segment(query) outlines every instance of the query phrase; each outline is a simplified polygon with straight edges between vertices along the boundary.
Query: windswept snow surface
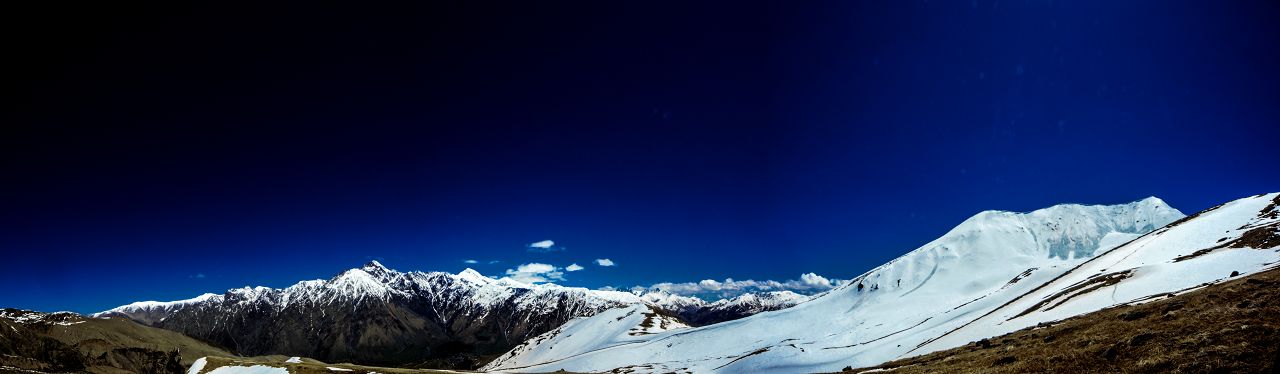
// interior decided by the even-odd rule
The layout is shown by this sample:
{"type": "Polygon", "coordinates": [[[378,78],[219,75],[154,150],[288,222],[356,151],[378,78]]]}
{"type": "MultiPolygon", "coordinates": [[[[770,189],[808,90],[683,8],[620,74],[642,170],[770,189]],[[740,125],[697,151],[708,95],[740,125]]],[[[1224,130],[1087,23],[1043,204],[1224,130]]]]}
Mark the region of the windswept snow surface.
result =
{"type": "MultiPolygon", "coordinates": [[[[1169,266],[1157,262],[1212,245],[1228,227],[1239,227],[1257,215],[1264,197],[1220,208],[1221,219],[1211,214],[1139,237],[1185,216],[1155,197],[1116,206],[1059,205],[1027,213],[992,211],[977,214],[934,241],[852,280],[847,284],[788,309],[761,313],[742,319],[697,328],[683,329],[626,339],[576,343],[570,348],[557,340],[532,341],[484,367],[488,370],[547,372],[558,370],[593,372],[624,368],[642,372],[692,371],[697,372],[802,372],[837,371],[846,366],[869,366],[909,354],[913,355],[957,346],[979,338],[1001,334],[1045,320],[1056,319],[1226,276],[1231,270],[1254,271],[1277,257],[1274,251],[1240,251],[1250,253],[1197,258],[1201,261],[1169,266]],[[1015,310],[1005,303],[1027,303],[1070,286],[1072,281],[1098,272],[1094,265],[1116,271],[1125,266],[1146,266],[1125,281],[1151,279],[1137,287],[1118,292],[1108,289],[1073,298],[1049,312],[1024,316],[1018,323],[1000,323],[1015,310]],[[1087,263],[1089,274],[1072,269],[1087,263]],[[1197,221],[1222,220],[1222,227],[1197,221]],[[1201,275],[1173,281],[1191,271],[1201,275]],[[1137,252],[1155,252],[1159,255],[1128,255],[1137,252]],[[1175,267],[1186,270],[1164,274],[1175,267]]],[[[571,322],[575,326],[601,325],[607,318],[604,314],[571,322]]]]}
{"type": "MultiPolygon", "coordinates": [[[[218,367],[203,374],[289,374],[288,370],[284,368],[280,368],[262,365],[255,365],[251,366],[228,366],[218,367]]],[[[207,357],[202,357],[194,361],[186,374],[200,374],[207,364],[207,357]]]]}
{"type": "Polygon", "coordinates": [[[207,357],[202,357],[193,362],[192,366],[188,369],[188,374],[198,374],[206,366],[207,362],[207,357]]]}
{"type": "Polygon", "coordinates": [[[499,367],[515,367],[530,363],[553,362],[578,353],[621,345],[646,341],[648,336],[666,331],[689,328],[677,319],[661,314],[644,305],[634,305],[629,307],[611,309],[591,317],[580,317],[570,321],[558,328],[531,339],[491,362],[488,366],[499,367]]]}
{"type": "Polygon", "coordinates": [[[255,365],[253,366],[225,366],[216,368],[213,370],[206,373],[207,374],[289,374],[288,369],[261,365],[255,365]]]}

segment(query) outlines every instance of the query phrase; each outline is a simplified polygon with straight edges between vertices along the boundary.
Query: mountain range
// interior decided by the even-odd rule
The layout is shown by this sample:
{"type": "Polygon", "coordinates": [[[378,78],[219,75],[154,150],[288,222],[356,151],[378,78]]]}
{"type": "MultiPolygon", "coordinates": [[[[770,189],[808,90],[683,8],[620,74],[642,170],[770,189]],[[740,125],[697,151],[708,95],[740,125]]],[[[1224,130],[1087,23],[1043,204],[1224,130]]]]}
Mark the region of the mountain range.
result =
{"type": "Polygon", "coordinates": [[[748,294],[715,302],[658,291],[635,293],[524,283],[509,278],[493,279],[469,269],[456,274],[440,272],[399,272],[372,261],[359,268],[347,270],[327,280],[303,281],[287,288],[245,287],[173,302],[137,302],[95,314],[99,317],[118,316],[192,336],[243,356],[274,354],[309,357],[329,361],[347,361],[393,366],[472,368],[532,337],[553,329],[573,318],[589,316],[617,307],[645,304],[695,324],[709,324],[788,307],[808,298],[789,291],[748,294]]]}
{"type": "Polygon", "coordinates": [[[1025,213],[989,211],[976,214],[940,237],[823,293],[807,296],[785,291],[754,293],[712,302],[653,289],[627,292],[524,283],[509,278],[493,279],[470,269],[458,273],[394,271],[374,261],[323,280],[303,281],[286,288],[248,287],[173,302],[136,302],[89,316],[5,309],[0,314],[0,371],[171,372],[198,361],[191,373],[242,364],[274,368],[340,362],[398,367],[467,368],[507,372],[829,372],[854,367],[864,367],[964,346],[1003,334],[1037,329],[1101,310],[1153,303],[1280,267],[1280,192],[1237,199],[1187,217],[1155,197],[1120,205],[1063,204],[1025,213]]]}

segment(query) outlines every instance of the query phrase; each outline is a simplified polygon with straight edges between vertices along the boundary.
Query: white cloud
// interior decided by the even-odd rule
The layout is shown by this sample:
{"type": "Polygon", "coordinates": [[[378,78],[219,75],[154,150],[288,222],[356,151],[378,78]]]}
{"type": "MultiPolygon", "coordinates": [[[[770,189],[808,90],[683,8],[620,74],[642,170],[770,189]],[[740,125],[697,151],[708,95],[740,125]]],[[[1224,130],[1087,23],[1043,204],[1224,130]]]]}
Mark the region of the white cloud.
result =
{"type": "Polygon", "coordinates": [[[679,295],[688,296],[697,296],[709,299],[729,298],[752,292],[790,291],[802,294],[814,294],[832,289],[848,282],[847,280],[831,279],[812,273],[804,273],[797,279],[781,281],[769,280],[758,281],[754,280],[735,280],[731,278],[727,278],[722,281],[707,279],[696,282],[674,283],[667,282],[655,284],[648,287],[637,286],[632,288],[633,291],[660,290],[679,295]]]}
{"type": "Polygon", "coordinates": [[[202,273],[196,273],[198,274],[190,275],[189,278],[201,279],[206,278],[206,275],[202,273]]]}
{"type": "Polygon", "coordinates": [[[537,263],[520,264],[516,269],[510,269],[506,270],[506,275],[512,279],[527,283],[543,283],[564,280],[562,269],[549,264],[537,263]]]}
{"type": "Polygon", "coordinates": [[[472,259],[469,259],[462,261],[467,264],[476,264],[479,262],[476,260],[472,259]]]}
{"type": "Polygon", "coordinates": [[[500,262],[499,260],[492,260],[487,263],[491,264],[496,264],[500,262]]]}
{"type": "Polygon", "coordinates": [[[597,259],[594,261],[596,265],[605,267],[609,267],[617,265],[611,260],[609,259],[597,259]]]}
{"type": "Polygon", "coordinates": [[[526,245],[527,250],[530,252],[542,253],[560,251],[564,250],[564,246],[557,246],[553,240],[543,240],[537,242],[531,243],[526,245]]]}
{"type": "Polygon", "coordinates": [[[821,276],[811,272],[809,273],[803,274],[799,277],[801,282],[812,287],[819,288],[833,288],[832,283],[830,279],[821,276]]]}
{"type": "Polygon", "coordinates": [[[584,267],[579,265],[575,263],[573,263],[565,268],[565,270],[569,272],[578,271],[585,269],[584,267]]]}
{"type": "Polygon", "coordinates": [[[553,271],[557,268],[552,265],[540,263],[530,263],[517,266],[517,272],[544,273],[553,271]]]}

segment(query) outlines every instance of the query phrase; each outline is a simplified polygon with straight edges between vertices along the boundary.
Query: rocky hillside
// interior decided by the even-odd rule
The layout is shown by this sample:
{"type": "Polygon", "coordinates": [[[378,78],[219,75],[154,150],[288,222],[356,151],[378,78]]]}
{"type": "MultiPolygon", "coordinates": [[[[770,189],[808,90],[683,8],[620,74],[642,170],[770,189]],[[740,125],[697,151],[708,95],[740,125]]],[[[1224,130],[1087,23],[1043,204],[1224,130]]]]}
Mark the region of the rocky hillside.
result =
{"type": "Polygon", "coordinates": [[[178,373],[198,358],[209,355],[230,355],[224,351],[171,331],[144,326],[123,318],[90,318],[67,312],[46,313],[4,308],[0,313],[0,372],[52,372],[127,373],[178,373]]]}

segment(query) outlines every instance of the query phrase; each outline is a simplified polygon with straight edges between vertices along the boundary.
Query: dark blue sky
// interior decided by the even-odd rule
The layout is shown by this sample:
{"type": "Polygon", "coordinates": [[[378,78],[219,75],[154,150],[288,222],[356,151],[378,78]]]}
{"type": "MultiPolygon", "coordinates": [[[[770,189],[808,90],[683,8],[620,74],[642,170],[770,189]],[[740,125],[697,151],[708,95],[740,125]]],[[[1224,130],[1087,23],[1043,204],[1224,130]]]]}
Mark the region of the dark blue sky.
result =
{"type": "Polygon", "coordinates": [[[1270,2],[924,2],[914,1],[770,5],[606,4],[428,4],[351,8],[309,4],[292,7],[145,7],[31,9],[13,14],[23,21],[4,26],[8,57],[21,65],[5,79],[18,98],[5,112],[0,217],[0,306],[90,312],[137,300],[184,298],[246,285],[286,286],[302,279],[325,278],[375,257],[397,269],[459,271],[467,258],[484,274],[497,275],[521,263],[580,264],[607,257],[620,265],[569,273],[561,284],[594,287],[721,279],[792,279],[804,272],[850,278],[932,239],[981,209],[1028,210],[1063,202],[1120,203],[1155,195],[1188,213],[1246,195],[1280,190],[1275,163],[1280,136],[1280,11],[1270,2]],[[527,253],[525,244],[552,239],[568,250],[547,254],[527,253]]]}

